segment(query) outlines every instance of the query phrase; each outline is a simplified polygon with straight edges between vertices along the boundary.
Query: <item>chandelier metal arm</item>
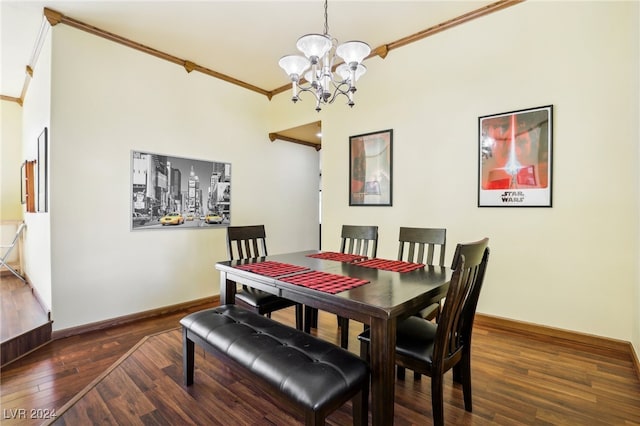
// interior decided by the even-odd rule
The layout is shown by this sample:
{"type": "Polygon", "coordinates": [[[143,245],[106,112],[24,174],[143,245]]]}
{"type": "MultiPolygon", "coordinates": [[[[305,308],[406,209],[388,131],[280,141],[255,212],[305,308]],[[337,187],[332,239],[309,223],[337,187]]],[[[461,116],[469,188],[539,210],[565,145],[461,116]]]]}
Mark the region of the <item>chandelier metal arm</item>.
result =
{"type": "Polygon", "coordinates": [[[320,112],[322,104],[331,104],[341,95],[346,96],[348,100],[347,105],[352,107],[356,104],[353,100],[353,94],[355,91],[355,87],[351,86],[345,81],[338,82],[332,81],[333,89],[332,93],[325,91],[322,87],[315,87],[310,84],[306,86],[297,86],[298,93],[294,102],[301,100],[299,94],[303,92],[311,92],[316,101],[316,111],[320,112]]]}

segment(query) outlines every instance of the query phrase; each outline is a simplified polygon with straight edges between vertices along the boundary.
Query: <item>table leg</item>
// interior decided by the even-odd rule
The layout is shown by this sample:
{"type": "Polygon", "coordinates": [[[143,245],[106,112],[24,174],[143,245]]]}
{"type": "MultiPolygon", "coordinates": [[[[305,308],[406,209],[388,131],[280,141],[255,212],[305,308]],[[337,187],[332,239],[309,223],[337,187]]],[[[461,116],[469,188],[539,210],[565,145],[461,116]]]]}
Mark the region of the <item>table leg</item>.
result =
{"type": "Polygon", "coordinates": [[[396,326],[397,322],[395,318],[388,319],[376,318],[372,318],[371,323],[370,357],[371,377],[371,402],[372,422],[374,426],[388,426],[393,424],[394,418],[395,376],[395,358],[396,326]]]}
{"type": "Polygon", "coordinates": [[[227,279],[227,275],[225,271],[221,271],[220,276],[220,305],[231,304],[235,304],[236,282],[227,279]]]}

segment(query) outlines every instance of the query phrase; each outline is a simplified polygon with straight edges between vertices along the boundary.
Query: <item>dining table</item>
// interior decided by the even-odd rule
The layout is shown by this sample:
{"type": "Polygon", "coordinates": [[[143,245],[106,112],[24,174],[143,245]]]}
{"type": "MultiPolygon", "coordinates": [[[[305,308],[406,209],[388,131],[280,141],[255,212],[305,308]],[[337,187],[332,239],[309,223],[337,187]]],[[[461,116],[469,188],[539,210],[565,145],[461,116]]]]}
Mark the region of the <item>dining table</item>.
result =
{"type": "Polygon", "coordinates": [[[399,320],[414,314],[444,297],[448,288],[451,272],[450,268],[383,259],[368,259],[364,257],[320,250],[308,250],[299,252],[271,255],[252,259],[219,261],[215,266],[220,273],[220,305],[234,303],[238,284],[256,288],[310,307],[363,323],[370,327],[371,412],[373,425],[393,425],[394,415],[396,326],[399,320]]]}

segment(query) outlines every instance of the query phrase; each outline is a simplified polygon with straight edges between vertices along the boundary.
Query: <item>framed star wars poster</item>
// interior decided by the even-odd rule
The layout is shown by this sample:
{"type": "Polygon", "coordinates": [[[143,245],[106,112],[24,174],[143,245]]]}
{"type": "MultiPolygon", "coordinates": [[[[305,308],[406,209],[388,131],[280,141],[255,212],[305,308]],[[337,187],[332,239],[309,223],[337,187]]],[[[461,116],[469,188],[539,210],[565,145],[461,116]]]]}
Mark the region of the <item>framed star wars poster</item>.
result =
{"type": "Polygon", "coordinates": [[[552,133],[553,105],[539,107],[483,116],[479,118],[479,160],[478,207],[552,207],[552,133]]]}

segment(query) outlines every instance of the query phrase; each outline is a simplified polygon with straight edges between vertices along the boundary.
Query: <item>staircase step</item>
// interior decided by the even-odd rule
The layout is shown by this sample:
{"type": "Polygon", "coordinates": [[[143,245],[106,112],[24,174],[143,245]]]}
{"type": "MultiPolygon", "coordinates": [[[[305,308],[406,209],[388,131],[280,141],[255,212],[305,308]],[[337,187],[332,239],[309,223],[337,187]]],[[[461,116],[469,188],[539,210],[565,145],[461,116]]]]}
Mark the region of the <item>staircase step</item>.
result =
{"type": "Polygon", "coordinates": [[[45,344],[51,341],[51,330],[53,321],[49,321],[49,322],[10,339],[4,342],[0,346],[0,364],[3,366],[23,356],[45,344]]]}
{"type": "Polygon", "coordinates": [[[49,321],[44,324],[1,343],[0,348],[0,365],[3,366],[23,356],[37,348],[51,341],[52,333],[52,321],[49,321]]]}

